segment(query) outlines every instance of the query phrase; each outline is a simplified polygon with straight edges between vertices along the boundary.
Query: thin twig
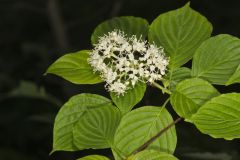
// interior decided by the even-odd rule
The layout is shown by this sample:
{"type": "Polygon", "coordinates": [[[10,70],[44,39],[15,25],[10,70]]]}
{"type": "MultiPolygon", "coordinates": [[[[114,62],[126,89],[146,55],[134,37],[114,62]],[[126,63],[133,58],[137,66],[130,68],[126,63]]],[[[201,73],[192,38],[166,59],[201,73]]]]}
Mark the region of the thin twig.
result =
{"type": "Polygon", "coordinates": [[[131,155],[137,154],[139,152],[144,150],[145,149],[158,138],[165,132],[180,121],[183,119],[180,117],[178,118],[173,122],[166,127],[164,128],[160,131],[154,136],[146,142],[131,153],[131,155]]]}

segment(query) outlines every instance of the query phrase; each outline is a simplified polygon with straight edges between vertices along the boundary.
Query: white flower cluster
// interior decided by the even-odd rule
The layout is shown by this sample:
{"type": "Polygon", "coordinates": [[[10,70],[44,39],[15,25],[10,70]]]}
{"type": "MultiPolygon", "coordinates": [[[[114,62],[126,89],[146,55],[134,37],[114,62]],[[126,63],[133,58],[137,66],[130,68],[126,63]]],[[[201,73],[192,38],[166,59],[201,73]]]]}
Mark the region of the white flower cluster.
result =
{"type": "Polygon", "coordinates": [[[95,71],[100,73],[101,77],[106,83],[105,87],[109,92],[114,92],[118,95],[122,95],[129,89],[135,86],[138,81],[145,82],[153,83],[154,81],[161,80],[163,75],[165,74],[166,68],[169,62],[168,58],[165,57],[164,51],[162,47],[158,48],[155,44],[148,44],[147,42],[137,38],[135,35],[129,38],[123,32],[118,30],[115,30],[99,38],[99,40],[90,54],[89,63],[95,71]]]}

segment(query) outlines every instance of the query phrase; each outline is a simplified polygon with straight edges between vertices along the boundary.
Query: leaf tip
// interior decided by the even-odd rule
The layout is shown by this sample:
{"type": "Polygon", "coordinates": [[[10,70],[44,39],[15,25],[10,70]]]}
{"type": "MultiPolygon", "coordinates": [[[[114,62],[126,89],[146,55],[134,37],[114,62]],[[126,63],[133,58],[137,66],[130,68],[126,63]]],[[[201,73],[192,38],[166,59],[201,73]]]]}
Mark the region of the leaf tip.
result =
{"type": "Polygon", "coordinates": [[[52,150],[49,154],[49,156],[53,154],[55,151],[53,148],[52,150]]]}
{"type": "Polygon", "coordinates": [[[186,118],[183,120],[186,122],[193,123],[193,120],[186,118]]]}
{"type": "Polygon", "coordinates": [[[232,84],[228,81],[228,82],[225,83],[225,86],[228,86],[232,84]]]}
{"type": "Polygon", "coordinates": [[[46,70],[43,74],[45,76],[50,73],[51,73],[52,65],[54,64],[51,64],[46,70]]]}
{"type": "Polygon", "coordinates": [[[229,141],[235,139],[233,138],[227,138],[229,137],[225,138],[224,139],[229,141]]]}
{"type": "Polygon", "coordinates": [[[43,75],[44,76],[45,76],[49,73],[48,70],[44,72],[43,75]]]}
{"type": "Polygon", "coordinates": [[[186,7],[190,7],[190,1],[189,1],[183,6],[186,7]]]}

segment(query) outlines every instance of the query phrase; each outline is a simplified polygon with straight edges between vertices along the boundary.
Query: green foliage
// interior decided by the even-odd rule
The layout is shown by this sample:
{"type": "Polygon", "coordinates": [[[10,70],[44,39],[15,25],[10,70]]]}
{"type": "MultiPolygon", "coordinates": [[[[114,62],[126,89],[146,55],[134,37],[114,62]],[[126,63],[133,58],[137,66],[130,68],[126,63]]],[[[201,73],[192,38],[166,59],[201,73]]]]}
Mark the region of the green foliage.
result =
{"type": "Polygon", "coordinates": [[[11,91],[7,94],[7,97],[16,97],[20,96],[22,97],[33,98],[45,100],[57,105],[60,106],[61,102],[58,99],[51,95],[47,93],[46,94],[45,88],[41,87],[39,87],[35,84],[31,82],[27,81],[21,81],[18,87],[11,91]]]}
{"type": "MultiPolygon", "coordinates": [[[[143,107],[139,108],[132,111],[123,116],[115,135],[114,142],[116,148],[121,151],[124,156],[128,156],[136,149],[143,144],[150,138],[156,134],[161,130],[171,123],[173,120],[171,116],[165,108],[160,107],[148,106],[143,107]]],[[[177,141],[176,132],[174,127],[163,134],[161,138],[152,143],[148,148],[169,153],[173,153],[175,149],[177,141]]]]}
{"type": "Polygon", "coordinates": [[[205,79],[214,84],[217,84],[224,85],[233,74],[239,65],[240,59],[240,40],[237,38],[229,35],[223,34],[212,37],[211,37],[211,38],[207,40],[197,49],[195,54],[193,58],[192,73],[193,76],[198,77],[205,79]]]}
{"type": "Polygon", "coordinates": [[[41,87],[39,88],[33,83],[27,81],[24,81],[20,82],[19,86],[9,93],[9,96],[22,96],[36,98],[40,98],[45,99],[49,96],[46,95],[45,89],[41,87]]]}
{"type": "Polygon", "coordinates": [[[175,91],[172,93],[171,98],[171,103],[175,111],[181,116],[187,119],[190,119],[192,115],[196,113],[197,111],[202,105],[213,97],[214,97],[220,94],[219,93],[211,84],[204,80],[196,78],[191,78],[193,79],[187,79],[179,83],[178,84],[175,91]]]}
{"type": "MultiPolygon", "coordinates": [[[[108,20],[100,24],[95,30],[91,38],[93,46],[98,42],[98,38],[111,31],[118,29],[130,36],[135,35],[139,38],[146,39],[148,34],[149,41],[163,47],[170,59],[169,70],[161,81],[163,86],[155,82],[151,84],[169,95],[171,104],[175,112],[186,121],[191,121],[202,132],[216,138],[222,138],[229,139],[240,138],[240,93],[220,94],[212,84],[227,85],[240,82],[240,39],[229,35],[219,35],[209,38],[212,31],[212,26],[205,17],[190,8],[189,3],[182,8],[162,14],[153,21],[148,32],[148,22],[142,18],[132,17],[119,17],[108,20]],[[193,58],[192,68],[180,67],[188,62],[193,58]]],[[[54,134],[53,151],[63,150],[68,151],[73,151],[87,149],[91,148],[96,149],[111,148],[116,160],[155,160],[159,159],[166,160],[178,160],[173,155],[177,143],[177,139],[175,125],[181,118],[174,120],[166,108],[168,100],[161,107],[151,106],[146,106],[135,109],[133,109],[137,103],[141,101],[146,90],[146,84],[142,82],[138,82],[134,87],[130,89],[123,95],[118,95],[114,93],[109,93],[112,101],[102,96],[91,94],[80,94],[73,97],[66,103],[63,106],[57,115],[54,126],[54,134]]],[[[46,73],[52,73],[62,77],[71,82],[78,84],[93,84],[103,82],[97,73],[94,73],[92,68],[88,63],[88,56],[90,51],[81,51],[76,53],[68,54],[60,58],[49,67],[46,73]]],[[[109,158],[96,155],[92,155],[78,159],[104,160],[109,158]]],[[[113,54],[121,54],[120,50],[113,54]]],[[[101,49],[98,54],[104,54],[101,49]]],[[[106,61],[111,63],[111,59],[106,61]]],[[[121,78],[121,73],[117,73],[121,78]]]]}
{"type": "Polygon", "coordinates": [[[89,51],[85,50],[84,50],[82,51],[81,51],[74,53],[67,54],[61,57],[52,64],[48,69],[46,73],[51,73],[59,76],[73,83],[78,84],[93,84],[97,83],[102,82],[102,81],[99,76],[95,73],[93,71],[91,67],[88,63],[87,60],[89,56],[89,51]]]}
{"type": "Polygon", "coordinates": [[[93,33],[91,37],[92,44],[94,44],[98,42],[98,38],[109,32],[110,32],[116,29],[123,31],[129,36],[134,35],[135,35],[139,38],[142,37],[143,39],[147,36],[148,32],[148,23],[145,19],[137,17],[129,16],[125,16],[121,17],[117,17],[106,21],[97,26],[93,33]]]}
{"type": "Polygon", "coordinates": [[[89,155],[91,156],[87,156],[77,159],[78,160],[108,160],[110,159],[104,156],[96,155],[89,155]]]}
{"type": "Polygon", "coordinates": [[[101,104],[100,106],[95,106],[95,108],[89,109],[84,115],[75,125],[73,129],[73,133],[74,143],[77,147],[79,149],[86,149],[90,148],[97,149],[108,148],[112,146],[114,137],[115,131],[120,121],[121,115],[121,114],[118,108],[112,105],[105,105],[101,104]]]}
{"type": "Polygon", "coordinates": [[[194,123],[200,131],[211,136],[215,138],[224,138],[230,140],[234,139],[235,138],[240,138],[240,107],[240,94],[238,93],[230,93],[228,94],[223,94],[219,96],[214,98],[209,101],[199,109],[199,110],[193,117],[193,121],[194,123]]]}
{"type": "Polygon", "coordinates": [[[240,64],[234,73],[228,80],[226,84],[227,85],[233,84],[236,83],[240,83],[240,64]]]}
{"type": "Polygon", "coordinates": [[[170,69],[178,68],[187,62],[191,59],[195,51],[203,41],[210,37],[212,30],[212,26],[205,17],[201,15],[197,12],[190,8],[189,4],[186,4],[185,6],[179,9],[162,14],[154,20],[150,26],[149,35],[149,41],[154,43],[160,46],[163,46],[167,54],[170,58],[170,63],[169,65],[170,69]]]}
{"type": "Polygon", "coordinates": [[[139,82],[141,83],[135,84],[137,85],[133,88],[127,91],[128,92],[124,94],[119,96],[114,93],[110,93],[110,95],[113,101],[120,110],[121,110],[122,114],[124,114],[128,112],[140,101],[141,101],[144,95],[146,88],[146,84],[139,82]]]}
{"type": "Polygon", "coordinates": [[[80,95],[73,96],[69,101],[65,103],[57,115],[54,126],[54,136],[53,147],[53,151],[62,150],[69,151],[73,151],[78,150],[78,149],[75,144],[74,139],[73,132],[74,134],[74,128],[80,119],[87,115],[86,113],[90,110],[92,110],[111,105],[111,101],[108,99],[104,97],[98,95],[90,94],[78,94],[80,95]]]}
{"type": "Polygon", "coordinates": [[[172,71],[168,72],[168,73],[164,79],[163,78],[163,83],[165,87],[170,87],[168,88],[172,91],[174,91],[176,87],[176,83],[177,84],[181,81],[188,78],[191,78],[191,70],[189,68],[185,67],[182,67],[178,68],[172,71]]]}
{"type": "Polygon", "coordinates": [[[147,150],[140,152],[133,156],[128,158],[128,160],[178,160],[177,158],[172,155],[166,153],[153,150],[147,150]]]}

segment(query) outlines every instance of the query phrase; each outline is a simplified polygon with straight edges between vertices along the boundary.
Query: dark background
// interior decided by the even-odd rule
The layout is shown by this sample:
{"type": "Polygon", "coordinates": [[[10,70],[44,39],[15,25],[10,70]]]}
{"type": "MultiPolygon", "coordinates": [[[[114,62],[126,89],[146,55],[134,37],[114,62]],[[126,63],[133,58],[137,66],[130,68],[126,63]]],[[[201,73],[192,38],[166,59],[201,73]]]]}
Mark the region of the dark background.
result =
{"type": "MultiPolygon", "coordinates": [[[[70,97],[76,94],[85,92],[102,94],[109,97],[107,93],[103,90],[103,84],[97,85],[74,85],[53,75],[43,76],[48,66],[63,54],[84,49],[91,49],[90,36],[94,29],[100,22],[115,16],[131,15],[145,18],[150,22],[161,13],[178,8],[184,5],[188,1],[182,0],[74,0],[0,0],[0,160],[45,160],[49,159],[60,160],[73,160],[86,154],[95,153],[109,155],[110,150],[89,150],[72,153],[68,152],[57,152],[50,156],[52,141],[52,131],[54,118],[61,105],[70,97]]],[[[220,139],[213,139],[206,135],[202,135],[195,127],[187,123],[181,123],[177,125],[178,139],[178,143],[176,154],[181,160],[240,160],[240,140],[227,141],[220,139]]],[[[213,34],[227,33],[240,37],[240,0],[234,0],[223,1],[219,0],[191,0],[191,7],[198,11],[207,17],[214,27],[213,34]]],[[[143,100],[139,105],[161,105],[163,100],[167,99],[157,90],[149,87],[143,100]]],[[[217,87],[221,92],[239,91],[239,85],[235,85],[227,88],[217,87]]]]}

